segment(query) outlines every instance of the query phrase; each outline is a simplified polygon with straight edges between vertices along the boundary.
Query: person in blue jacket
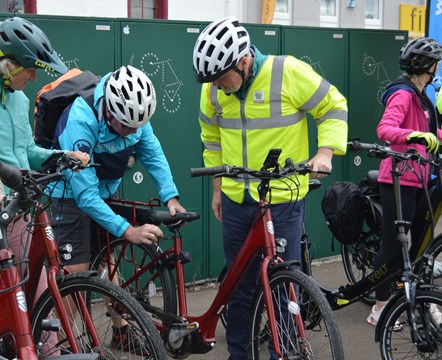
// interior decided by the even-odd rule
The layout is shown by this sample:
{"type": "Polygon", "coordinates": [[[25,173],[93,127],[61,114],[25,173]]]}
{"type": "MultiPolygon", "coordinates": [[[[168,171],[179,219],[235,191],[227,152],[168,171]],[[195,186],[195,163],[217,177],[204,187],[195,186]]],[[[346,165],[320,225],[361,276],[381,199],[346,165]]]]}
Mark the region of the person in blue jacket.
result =
{"type": "Polygon", "coordinates": [[[64,112],[59,119],[55,133],[62,149],[71,149],[89,153],[91,162],[100,166],[69,175],[66,182],[52,183],[50,191],[54,200],[51,206],[54,232],[59,245],[69,243],[73,246],[72,259],[65,261],[70,272],[89,270],[92,241],[90,231],[92,220],[116,237],[122,237],[135,244],[151,244],[164,235],[159,227],[148,224],[138,227],[133,227],[122,217],[114,213],[105,201],[115,194],[124,174],[130,156],[136,154],[137,159],[142,163],[154,181],[161,201],[166,204],[172,216],[185,210],[179,203],[179,195],[168,163],[158,140],[149,121],[155,111],[156,103],[155,90],[151,81],[143,72],[131,66],[123,66],[117,70],[102,77],[94,92],[94,101],[95,113],[82,97],[78,97],[64,112]]]}

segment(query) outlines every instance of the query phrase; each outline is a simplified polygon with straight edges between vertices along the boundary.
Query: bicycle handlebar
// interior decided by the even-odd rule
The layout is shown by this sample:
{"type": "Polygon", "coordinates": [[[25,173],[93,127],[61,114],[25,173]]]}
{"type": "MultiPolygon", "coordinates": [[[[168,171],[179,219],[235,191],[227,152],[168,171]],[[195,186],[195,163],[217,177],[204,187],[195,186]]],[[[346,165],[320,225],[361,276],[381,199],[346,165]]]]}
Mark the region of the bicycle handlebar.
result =
{"type": "Polygon", "coordinates": [[[231,167],[228,165],[222,165],[220,166],[212,167],[192,168],[190,169],[190,173],[191,177],[208,176],[213,176],[225,173],[227,174],[230,173],[231,167]]]}
{"type": "Polygon", "coordinates": [[[362,143],[361,142],[357,140],[354,140],[347,143],[347,148],[352,151],[369,151],[376,148],[378,146],[380,146],[378,144],[362,143]]]}
{"type": "Polygon", "coordinates": [[[368,154],[368,156],[375,157],[382,159],[389,157],[394,158],[399,161],[405,161],[409,160],[416,161],[422,163],[426,163],[431,164],[438,167],[439,163],[427,158],[424,156],[418,153],[416,149],[412,148],[407,149],[407,151],[403,152],[394,151],[387,145],[381,145],[374,143],[363,143],[357,140],[353,140],[347,143],[347,148],[352,151],[366,151],[368,154]]]}
{"type": "MultiPolygon", "coordinates": [[[[294,164],[291,159],[287,159],[286,164],[283,168],[275,167],[273,171],[263,171],[253,170],[243,167],[232,166],[225,164],[220,166],[199,168],[191,168],[190,173],[191,177],[206,176],[215,176],[236,177],[242,174],[248,174],[257,178],[264,179],[272,178],[277,179],[281,178],[289,174],[293,174],[304,175],[312,172],[311,166],[303,163],[298,164],[294,164]]],[[[317,173],[329,174],[328,172],[324,172],[318,171],[317,173]]]]}
{"type": "Polygon", "coordinates": [[[43,163],[42,168],[38,171],[20,169],[16,167],[0,162],[0,179],[4,185],[15,191],[20,195],[11,201],[5,210],[12,207],[18,211],[17,206],[22,209],[29,208],[34,200],[38,200],[43,192],[42,186],[46,185],[53,181],[60,179],[65,175],[62,171],[67,170],[77,171],[89,167],[96,165],[90,164],[83,166],[82,162],[63,153],[56,153],[43,163]],[[19,201],[19,206],[14,202],[19,201]]]}
{"type": "Polygon", "coordinates": [[[20,197],[26,197],[26,189],[23,183],[22,178],[23,176],[21,170],[17,167],[6,164],[7,163],[0,162],[0,179],[4,185],[12,189],[20,194],[20,197]]]}

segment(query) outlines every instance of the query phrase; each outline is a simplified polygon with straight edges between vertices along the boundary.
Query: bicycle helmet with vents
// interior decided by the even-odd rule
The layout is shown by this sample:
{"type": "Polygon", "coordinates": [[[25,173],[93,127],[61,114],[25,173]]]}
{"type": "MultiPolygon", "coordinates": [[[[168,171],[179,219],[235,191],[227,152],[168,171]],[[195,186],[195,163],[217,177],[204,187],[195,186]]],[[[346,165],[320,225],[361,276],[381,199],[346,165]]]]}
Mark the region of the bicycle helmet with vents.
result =
{"type": "Polygon", "coordinates": [[[61,74],[66,73],[68,69],[52,47],[48,38],[42,30],[35,25],[28,21],[19,17],[12,17],[0,22],[0,59],[4,57],[10,58],[17,61],[25,68],[42,68],[52,72],[56,72],[61,74]]]}
{"type": "Polygon", "coordinates": [[[194,49],[193,56],[193,69],[196,80],[201,83],[212,82],[237,65],[240,59],[248,54],[250,46],[250,38],[248,33],[244,27],[240,25],[238,19],[232,17],[228,17],[213,22],[206,27],[197,39],[194,49]]]}
{"type": "Polygon", "coordinates": [[[400,68],[410,74],[421,74],[425,73],[437,62],[442,59],[442,48],[436,40],[429,38],[418,38],[412,40],[403,46],[400,52],[400,68]]]}
{"type": "Polygon", "coordinates": [[[156,95],[155,90],[151,81],[143,72],[129,65],[130,66],[123,66],[111,74],[108,79],[105,86],[105,96],[107,109],[109,110],[115,119],[125,126],[133,128],[138,128],[146,124],[155,112],[156,104],[156,95]]]}

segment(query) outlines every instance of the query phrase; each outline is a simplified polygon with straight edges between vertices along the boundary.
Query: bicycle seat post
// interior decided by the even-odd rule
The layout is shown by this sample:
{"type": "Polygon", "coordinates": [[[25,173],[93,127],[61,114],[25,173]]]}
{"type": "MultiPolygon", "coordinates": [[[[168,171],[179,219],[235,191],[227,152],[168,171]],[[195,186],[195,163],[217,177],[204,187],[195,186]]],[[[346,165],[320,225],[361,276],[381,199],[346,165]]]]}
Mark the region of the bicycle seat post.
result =
{"type": "Polygon", "coordinates": [[[402,175],[402,171],[398,169],[399,160],[392,156],[392,169],[391,173],[393,178],[393,185],[395,201],[396,213],[396,219],[394,223],[397,229],[397,240],[401,248],[403,264],[404,268],[404,280],[408,283],[411,270],[410,256],[409,258],[406,233],[412,223],[403,219],[403,213],[401,191],[400,178],[402,175]]]}

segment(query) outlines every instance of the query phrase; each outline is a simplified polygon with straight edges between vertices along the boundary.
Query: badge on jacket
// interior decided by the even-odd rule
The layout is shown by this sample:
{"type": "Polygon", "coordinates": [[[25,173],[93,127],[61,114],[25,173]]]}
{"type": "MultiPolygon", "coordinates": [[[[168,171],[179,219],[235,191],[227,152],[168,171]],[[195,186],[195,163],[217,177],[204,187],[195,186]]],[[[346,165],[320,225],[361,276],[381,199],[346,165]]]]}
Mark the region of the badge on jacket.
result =
{"type": "Polygon", "coordinates": [[[253,102],[256,103],[264,103],[264,91],[254,91],[253,96],[253,102]]]}

